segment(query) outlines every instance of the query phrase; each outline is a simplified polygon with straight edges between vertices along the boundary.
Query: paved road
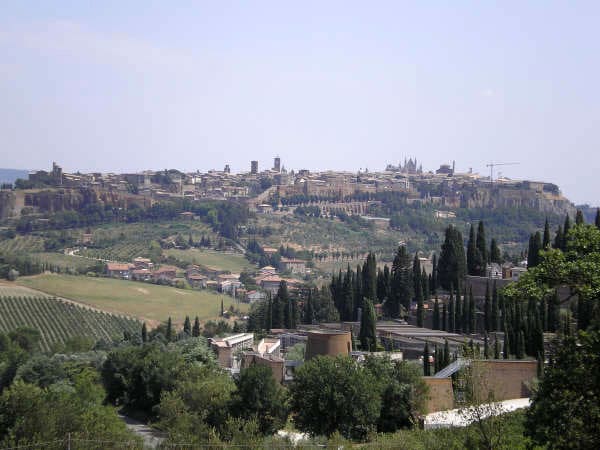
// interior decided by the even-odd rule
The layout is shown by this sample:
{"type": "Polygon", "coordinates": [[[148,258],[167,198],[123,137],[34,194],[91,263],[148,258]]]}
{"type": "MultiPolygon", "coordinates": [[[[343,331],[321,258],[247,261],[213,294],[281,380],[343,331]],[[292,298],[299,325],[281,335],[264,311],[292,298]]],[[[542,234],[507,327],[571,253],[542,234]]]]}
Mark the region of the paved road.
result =
{"type": "Polygon", "coordinates": [[[136,420],[121,414],[119,414],[120,419],[124,421],[128,429],[132,431],[143,439],[144,443],[144,447],[150,449],[155,449],[165,438],[163,434],[153,429],[148,425],[136,420]]]}

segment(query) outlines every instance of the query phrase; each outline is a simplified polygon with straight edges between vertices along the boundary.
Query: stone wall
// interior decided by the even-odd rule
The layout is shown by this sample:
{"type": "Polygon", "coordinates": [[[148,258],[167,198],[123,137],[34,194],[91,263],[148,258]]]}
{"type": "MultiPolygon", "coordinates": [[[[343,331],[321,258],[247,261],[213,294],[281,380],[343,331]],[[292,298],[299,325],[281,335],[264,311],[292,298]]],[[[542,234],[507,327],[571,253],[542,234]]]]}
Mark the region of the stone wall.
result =
{"type": "Polygon", "coordinates": [[[433,412],[449,410],[454,408],[454,396],[452,382],[452,378],[445,378],[423,377],[423,379],[428,387],[429,391],[428,390],[426,405],[427,413],[433,413],[433,412]]]}

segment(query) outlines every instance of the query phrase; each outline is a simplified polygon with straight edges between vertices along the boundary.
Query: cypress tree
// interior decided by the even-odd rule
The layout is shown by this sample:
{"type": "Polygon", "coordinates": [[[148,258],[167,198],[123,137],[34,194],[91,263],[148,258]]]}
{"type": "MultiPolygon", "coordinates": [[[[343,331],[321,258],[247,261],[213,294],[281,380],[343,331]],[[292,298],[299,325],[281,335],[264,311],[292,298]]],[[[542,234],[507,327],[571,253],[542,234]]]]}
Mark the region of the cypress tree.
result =
{"type": "Polygon", "coordinates": [[[492,238],[490,246],[490,261],[496,263],[500,264],[502,261],[501,253],[496,240],[495,238],[492,238]]]}
{"type": "Polygon", "coordinates": [[[376,320],[374,308],[372,303],[369,299],[365,299],[364,303],[360,325],[360,332],[359,337],[362,349],[366,351],[375,352],[377,347],[376,338],[376,320]]]}
{"type": "Polygon", "coordinates": [[[442,245],[440,256],[438,260],[437,273],[440,286],[449,290],[452,284],[457,285],[460,280],[464,279],[466,272],[466,260],[462,235],[456,228],[451,225],[445,230],[445,239],[442,245]]]}
{"type": "Polygon", "coordinates": [[[432,295],[436,295],[438,286],[438,278],[437,273],[438,271],[437,256],[435,253],[433,254],[432,263],[431,282],[430,291],[432,295]]]}
{"type": "Polygon", "coordinates": [[[362,270],[360,265],[357,265],[356,272],[353,278],[353,298],[354,310],[352,314],[352,320],[359,320],[358,313],[359,308],[362,308],[363,304],[363,287],[362,270]]]}
{"type": "Polygon", "coordinates": [[[600,228],[600,208],[598,208],[597,211],[595,218],[595,225],[599,230],[600,228]]]}
{"type": "Polygon", "coordinates": [[[264,319],[264,323],[261,327],[269,332],[273,327],[273,319],[274,315],[273,300],[271,294],[268,295],[266,306],[266,311],[264,319]]]}
{"type": "Polygon", "coordinates": [[[565,251],[567,247],[567,243],[569,238],[568,236],[571,226],[570,217],[567,213],[565,220],[563,228],[563,240],[561,250],[565,251]]]}
{"type": "Polygon", "coordinates": [[[400,316],[402,305],[408,312],[410,309],[410,304],[412,299],[414,283],[412,278],[412,267],[411,260],[404,246],[400,246],[394,259],[392,267],[390,301],[386,302],[388,313],[391,317],[396,318],[400,316]]]}
{"type": "Polygon", "coordinates": [[[469,316],[469,332],[472,333],[476,333],[476,316],[475,303],[472,288],[472,286],[470,286],[469,293],[469,304],[468,309],[469,313],[468,318],[469,316]]]}
{"type": "Polygon", "coordinates": [[[523,359],[525,356],[525,345],[526,347],[525,341],[524,332],[520,329],[517,335],[517,349],[516,358],[519,359],[523,359]]]}
{"type": "Polygon", "coordinates": [[[484,338],[484,359],[489,359],[490,354],[489,353],[489,348],[488,335],[489,334],[485,333],[484,338]]]}
{"type": "Polygon", "coordinates": [[[437,345],[434,345],[434,374],[438,372],[440,370],[439,365],[440,357],[440,353],[437,347],[437,345]]]}
{"type": "Polygon", "coordinates": [[[413,291],[415,294],[415,302],[416,300],[417,292],[420,288],[422,292],[422,283],[421,278],[422,274],[419,257],[418,256],[418,252],[415,252],[413,263],[413,291]]]}
{"type": "Polygon", "coordinates": [[[448,331],[452,333],[456,333],[456,305],[453,297],[452,290],[450,293],[448,309],[448,331]]]}
{"type": "Polygon", "coordinates": [[[376,258],[374,253],[370,252],[367,257],[365,264],[363,266],[363,271],[362,275],[363,283],[363,293],[364,297],[369,298],[373,303],[377,298],[377,267],[376,258]]]}
{"type": "Polygon", "coordinates": [[[172,321],[171,317],[168,317],[166,332],[166,339],[169,343],[172,340],[173,336],[172,321]]]}
{"type": "Polygon", "coordinates": [[[189,316],[186,316],[185,318],[183,330],[188,336],[191,336],[191,324],[189,316]]]}
{"type": "Polygon", "coordinates": [[[483,276],[485,275],[485,271],[486,265],[489,260],[489,256],[487,252],[485,232],[484,225],[483,221],[479,221],[477,233],[476,244],[477,249],[480,255],[481,260],[481,264],[480,275],[483,276]]]}
{"type": "Polygon", "coordinates": [[[417,327],[423,327],[424,321],[424,303],[422,287],[420,280],[416,286],[416,293],[417,315],[417,327]]]}
{"type": "Polygon", "coordinates": [[[222,318],[224,315],[224,308],[223,299],[221,298],[220,315],[222,318]]]}
{"type": "Polygon", "coordinates": [[[305,305],[304,323],[307,324],[313,324],[313,323],[315,319],[315,315],[313,303],[313,298],[312,289],[309,289],[308,296],[305,305]]]}
{"type": "Polygon", "coordinates": [[[429,346],[427,340],[425,343],[423,354],[423,370],[424,376],[430,376],[431,374],[429,359],[429,346]]]}
{"type": "Polygon", "coordinates": [[[492,331],[491,321],[492,323],[491,302],[490,290],[489,279],[486,282],[486,287],[484,303],[484,331],[488,332],[492,331]]]}
{"type": "Polygon", "coordinates": [[[550,231],[548,219],[546,217],[544,228],[543,238],[542,247],[545,251],[546,250],[551,247],[550,246],[550,231]]]}
{"type": "Polygon", "coordinates": [[[496,360],[500,359],[500,350],[499,341],[497,335],[495,335],[494,340],[494,359],[496,359],[496,360]]]}
{"type": "Polygon", "coordinates": [[[448,318],[448,309],[447,304],[445,301],[442,306],[442,307],[441,330],[445,331],[449,331],[448,318]]]}
{"type": "Polygon", "coordinates": [[[498,292],[497,288],[496,281],[494,280],[492,292],[492,300],[491,319],[490,323],[491,331],[498,331],[500,327],[499,326],[499,305],[498,292]]]}
{"type": "Polygon", "coordinates": [[[575,221],[576,225],[583,225],[585,221],[584,222],[584,217],[582,211],[578,209],[576,213],[576,216],[575,221]]]}
{"type": "Polygon", "coordinates": [[[354,307],[354,302],[352,273],[349,265],[345,275],[342,288],[341,295],[342,301],[341,299],[342,310],[339,311],[340,315],[342,321],[351,321],[355,318],[353,317],[354,307]]]}
{"type": "Polygon", "coordinates": [[[557,332],[560,328],[560,301],[557,288],[553,294],[548,303],[547,323],[547,327],[548,331],[553,332],[557,332]]]}
{"type": "Polygon", "coordinates": [[[532,268],[538,265],[539,261],[539,253],[542,248],[542,241],[541,236],[539,231],[530,236],[528,256],[528,268],[532,268]]]}
{"type": "Polygon", "coordinates": [[[562,250],[563,249],[564,237],[563,231],[561,226],[559,225],[557,230],[556,233],[554,241],[554,248],[562,250]]]}
{"type": "Polygon", "coordinates": [[[440,317],[439,302],[437,298],[436,298],[434,302],[433,317],[432,327],[435,331],[440,329],[440,317]]]}
{"type": "Polygon", "coordinates": [[[288,300],[289,308],[290,309],[289,316],[289,321],[287,325],[289,329],[295,329],[297,328],[298,320],[298,310],[297,301],[295,297],[292,297],[292,298],[288,300]]]}
{"type": "Polygon", "coordinates": [[[455,328],[454,332],[461,333],[463,329],[462,318],[463,320],[462,307],[462,302],[460,292],[461,291],[457,288],[455,292],[454,313],[455,317],[454,320],[455,324],[455,328]]]}
{"type": "Polygon", "coordinates": [[[422,269],[421,281],[424,299],[428,301],[431,297],[429,286],[430,286],[429,279],[424,267],[422,269]]]}
{"type": "Polygon", "coordinates": [[[147,342],[148,338],[147,331],[147,327],[145,322],[143,322],[141,332],[141,338],[143,343],[147,342]]]}
{"type": "Polygon", "coordinates": [[[200,317],[196,316],[192,330],[192,336],[195,337],[199,337],[200,335],[200,325],[199,318],[200,317]]]}
{"type": "Polygon", "coordinates": [[[467,252],[466,256],[467,260],[467,270],[469,275],[479,275],[479,266],[480,260],[477,249],[476,242],[474,226],[475,225],[471,224],[469,234],[469,238],[467,246],[467,252]]]}

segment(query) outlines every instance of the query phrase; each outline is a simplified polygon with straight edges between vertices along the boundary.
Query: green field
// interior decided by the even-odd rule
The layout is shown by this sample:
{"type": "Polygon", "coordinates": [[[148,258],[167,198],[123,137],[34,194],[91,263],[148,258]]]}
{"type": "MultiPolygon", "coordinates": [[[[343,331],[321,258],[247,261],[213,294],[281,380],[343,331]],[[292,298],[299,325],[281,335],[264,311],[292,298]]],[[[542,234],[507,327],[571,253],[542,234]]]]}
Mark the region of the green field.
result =
{"type": "Polygon", "coordinates": [[[60,253],[42,252],[40,253],[36,253],[31,255],[33,259],[38,261],[48,267],[53,271],[60,268],[60,271],[66,271],[70,269],[80,273],[87,271],[91,271],[97,263],[97,261],[88,258],[84,258],[76,256],[67,255],[60,253]]]}
{"type": "MultiPolygon", "coordinates": [[[[230,297],[217,294],[209,291],[185,290],[139,282],[119,280],[114,279],[67,275],[45,274],[20,278],[17,283],[23,286],[35,289],[58,297],[62,297],[80,302],[107,311],[124,314],[152,321],[165,321],[170,316],[176,322],[182,322],[186,315],[192,317],[198,316],[202,319],[216,318],[220,313],[221,298],[226,308],[235,301],[230,297]]],[[[239,308],[243,311],[247,310],[247,305],[240,303],[239,308]]]]}
{"type": "Polygon", "coordinates": [[[174,249],[164,250],[165,255],[174,257],[182,261],[192,264],[196,264],[215,268],[235,273],[239,273],[246,269],[251,269],[256,268],[242,255],[229,253],[210,251],[206,251],[195,249],[182,250],[174,249]]]}
{"type": "Polygon", "coordinates": [[[41,335],[40,346],[42,350],[47,351],[51,349],[52,344],[59,343],[63,344],[69,339],[75,337],[89,337],[95,340],[109,340],[122,338],[124,330],[133,333],[140,333],[141,325],[137,320],[97,311],[53,298],[38,296],[8,296],[0,295],[0,332],[5,333],[24,326],[37,329],[41,335]]]}

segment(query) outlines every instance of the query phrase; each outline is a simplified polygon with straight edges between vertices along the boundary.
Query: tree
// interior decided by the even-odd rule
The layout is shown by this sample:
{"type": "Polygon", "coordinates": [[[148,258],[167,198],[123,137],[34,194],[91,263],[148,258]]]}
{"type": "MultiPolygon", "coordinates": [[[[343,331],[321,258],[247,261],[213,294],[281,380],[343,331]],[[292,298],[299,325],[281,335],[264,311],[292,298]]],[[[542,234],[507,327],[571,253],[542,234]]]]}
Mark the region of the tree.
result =
{"type": "Polygon", "coordinates": [[[448,318],[447,304],[445,301],[442,306],[442,307],[441,330],[445,331],[449,331],[448,318]]]}
{"type": "Polygon", "coordinates": [[[187,336],[192,336],[191,328],[191,324],[189,316],[186,316],[185,319],[183,328],[184,334],[185,332],[187,336]]]}
{"type": "Polygon", "coordinates": [[[286,422],[288,415],[284,390],[280,386],[273,377],[271,369],[265,366],[253,365],[242,370],[237,384],[237,389],[232,397],[230,410],[234,415],[248,420],[253,419],[258,420],[260,432],[266,435],[271,435],[281,428],[286,422]]]}
{"type": "Polygon", "coordinates": [[[495,335],[494,338],[494,359],[498,360],[499,358],[500,360],[500,350],[499,341],[497,335],[495,335]]]}
{"type": "Polygon", "coordinates": [[[469,289],[468,312],[468,329],[470,333],[476,333],[476,314],[475,303],[472,289],[471,285],[469,289]]]}
{"type": "Polygon", "coordinates": [[[586,332],[581,332],[576,336],[566,336],[560,341],[555,342],[538,389],[534,392],[531,406],[527,413],[525,433],[541,446],[548,445],[552,448],[562,449],[573,448],[600,448],[600,378],[590,375],[600,373],[600,333],[597,329],[586,332]]]}
{"type": "Polygon", "coordinates": [[[489,280],[486,280],[486,287],[484,303],[484,330],[487,332],[492,331],[492,314],[491,307],[492,309],[491,300],[489,280]]]}
{"type": "Polygon", "coordinates": [[[436,295],[438,286],[438,273],[437,254],[433,253],[432,263],[431,282],[430,291],[432,295],[436,295]]]}
{"type": "Polygon", "coordinates": [[[548,219],[546,217],[544,228],[542,247],[545,251],[546,250],[550,248],[550,231],[548,219]]]}
{"type": "Polygon", "coordinates": [[[491,312],[490,331],[499,331],[499,302],[497,286],[496,281],[494,280],[492,292],[492,303],[491,312]]]}
{"type": "Polygon", "coordinates": [[[387,315],[393,318],[400,317],[402,308],[409,310],[412,297],[413,288],[412,267],[411,259],[404,246],[400,246],[398,249],[392,265],[390,297],[384,305],[387,315]]]}
{"type": "Polygon", "coordinates": [[[375,429],[381,411],[381,393],[373,387],[380,385],[374,375],[350,357],[340,356],[335,358],[318,356],[305,363],[296,370],[293,382],[290,387],[292,409],[295,413],[295,424],[301,431],[316,435],[329,436],[337,431],[347,438],[364,439],[368,432],[375,429]]]}
{"type": "Polygon", "coordinates": [[[540,256],[539,255],[540,250],[542,249],[542,245],[541,236],[539,231],[530,236],[528,255],[528,268],[532,268],[538,265],[540,256]]]}
{"type": "Polygon", "coordinates": [[[147,327],[145,322],[143,322],[142,327],[141,334],[142,342],[144,342],[144,343],[148,341],[147,327]]]}
{"type": "Polygon", "coordinates": [[[582,211],[578,209],[576,212],[575,224],[578,225],[583,225],[585,222],[584,218],[583,213],[582,211]]]}
{"type": "Polygon", "coordinates": [[[416,285],[416,289],[415,298],[417,306],[417,327],[424,327],[424,302],[422,285],[420,281],[416,285]]]}
{"type": "Polygon", "coordinates": [[[377,347],[376,328],[376,320],[374,308],[371,300],[365,298],[362,313],[359,337],[362,349],[366,351],[375,352],[377,347]]]}
{"type": "Polygon", "coordinates": [[[374,302],[377,298],[377,266],[375,254],[370,252],[367,257],[362,269],[363,292],[362,293],[363,297],[367,298],[374,302]]]}
{"type": "Polygon", "coordinates": [[[466,273],[466,260],[464,251],[462,234],[454,227],[451,225],[445,230],[445,239],[443,244],[438,262],[438,276],[440,285],[445,289],[449,290],[452,285],[457,285],[464,277],[466,273]]]}
{"type": "Polygon", "coordinates": [[[432,329],[436,330],[440,330],[440,316],[439,301],[436,297],[434,303],[433,316],[432,329]]]}
{"type": "Polygon", "coordinates": [[[469,238],[467,246],[467,269],[469,275],[479,275],[480,271],[481,255],[478,251],[475,235],[475,229],[473,224],[471,224],[469,234],[469,238]]]}
{"type": "Polygon", "coordinates": [[[165,334],[166,339],[168,342],[172,340],[173,338],[173,334],[172,321],[171,317],[169,317],[167,322],[166,335],[165,334]]]}
{"type": "Polygon", "coordinates": [[[489,256],[487,252],[486,239],[484,225],[483,221],[479,221],[478,226],[476,242],[476,246],[480,256],[481,260],[481,266],[480,275],[483,276],[485,275],[485,270],[486,264],[489,260],[489,256]]]}
{"type": "Polygon", "coordinates": [[[192,335],[193,337],[197,337],[200,336],[200,325],[199,318],[200,317],[196,316],[192,330],[192,335]]]}
{"type": "Polygon", "coordinates": [[[600,208],[598,208],[596,213],[595,220],[595,225],[599,230],[600,228],[600,208]]]}
{"type": "Polygon", "coordinates": [[[496,240],[495,238],[492,238],[490,246],[490,262],[498,263],[498,264],[502,263],[502,258],[501,253],[496,240]]]}
{"type": "Polygon", "coordinates": [[[423,375],[425,376],[429,376],[431,375],[431,371],[429,359],[429,346],[427,340],[425,343],[423,354],[423,375]]]}
{"type": "Polygon", "coordinates": [[[564,252],[567,248],[567,244],[569,237],[569,232],[571,228],[571,223],[569,214],[567,214],[565,218],[565,221],[563,227],[563,239],[561,248],[564,252]]]}

